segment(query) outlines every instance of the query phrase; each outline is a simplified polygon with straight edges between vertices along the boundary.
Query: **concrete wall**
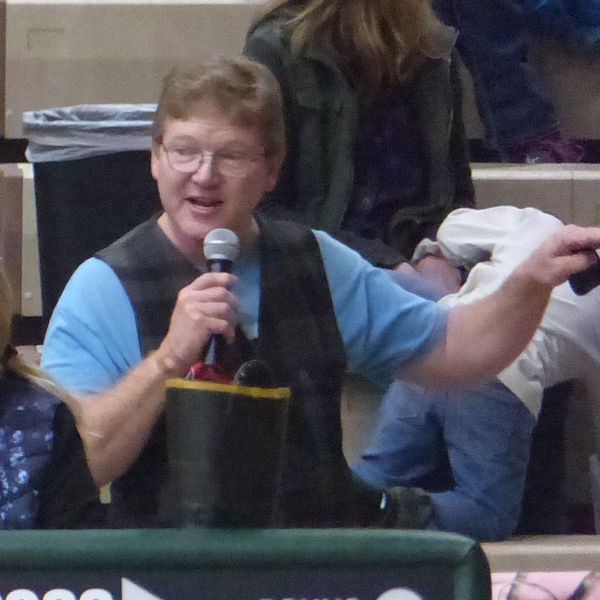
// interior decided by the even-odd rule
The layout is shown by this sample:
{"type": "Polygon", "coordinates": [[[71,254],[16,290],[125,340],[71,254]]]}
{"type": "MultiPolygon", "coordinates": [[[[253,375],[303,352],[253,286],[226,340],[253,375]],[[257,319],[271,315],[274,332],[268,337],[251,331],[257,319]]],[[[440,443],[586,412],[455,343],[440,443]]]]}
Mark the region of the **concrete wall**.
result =
{"type": "MultiPolygon", "coordinates": [[[[6,100],[6,124],[1,129],[8,138],[21,137],[21,115],[23,111],[87,103],[155,103],[162,77],[177,62],[192,60],[214,54],[234,54],[241,51],[245,34],[261,0],[108,0],[98,1],[6,0],[0,3],[0,30],[4,11],[6,36],[5,97],[0,93],[0,102],[6,100]]],[[[577,56],[548,44],[538,43],[531,52],[531,62],[540,73],[555,104],[566,133],[581,138],[600,138],[600,57],[577,56]]],[[[475,106],[469,76],[465,72],[466,86],[465,116],[469,137],[476,138],[483,134],[475,106]]],[[[0,52],[0,65],[5,63],[0,52]]]]}
{"type": "Polygon", "coordinates": [[[176,1],[148,2],[52,2],[20,0],[8,0],[6,8],[6,113],[5,136],[9,138],[22,137],[21,120],[23,111],[90,103],[156,103],[163,77],[175,64],[218,54],[234,55],[241,51],[245,34],[257,7],[257,1],[180,2],[176,1]]]}

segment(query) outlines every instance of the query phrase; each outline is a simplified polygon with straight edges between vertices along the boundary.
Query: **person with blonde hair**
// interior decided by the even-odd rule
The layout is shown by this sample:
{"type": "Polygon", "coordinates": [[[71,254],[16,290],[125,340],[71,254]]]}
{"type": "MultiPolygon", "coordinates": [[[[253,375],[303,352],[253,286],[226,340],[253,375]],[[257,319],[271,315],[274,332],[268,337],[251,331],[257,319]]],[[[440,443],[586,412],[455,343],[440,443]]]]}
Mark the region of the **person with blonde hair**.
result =
{"type": "Polygon", "coordinates": [[[268,3],[250,30],[243,53],[267,66],[277,78],[283,92],[288,152],[277,187],[263,201],[258,209],[268,215],[296,221],[328,232],[378,267],[394,268],[410,256],[418,240],[433,235],[444,217],[453,209],[475,204],[462,115],[462,92],[454,58],[455,30],[441,23],[426,0],[282,0],[268,3]]]}
{"type": "Polygon", "coordinates": [[[13,307],[11,291],[4,273],[0,270],[0,414],[0,529],[53,528],[69,528],[94,526],[102,523],[99,493],[87,465],[84,449],[76,427],[73,412],[78,410],[75,400],[66,394],[37,366],[26,363],[11,344],[13,307]]]}

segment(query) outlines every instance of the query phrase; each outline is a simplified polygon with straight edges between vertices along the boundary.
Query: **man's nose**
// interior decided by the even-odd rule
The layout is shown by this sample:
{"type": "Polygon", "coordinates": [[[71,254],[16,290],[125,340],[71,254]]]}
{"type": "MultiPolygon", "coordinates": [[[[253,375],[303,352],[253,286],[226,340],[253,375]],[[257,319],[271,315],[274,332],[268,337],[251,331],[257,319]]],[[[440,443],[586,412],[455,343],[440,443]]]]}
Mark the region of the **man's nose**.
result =
{"type": "Polygon", "coordinates": [[[219,174],[214,161],[214,155],[207,153],[202,155],[202,158],[196,170],[192,175],[192,179],[197,182],[204,182],[211,181],[216,178],[219,174]]]}

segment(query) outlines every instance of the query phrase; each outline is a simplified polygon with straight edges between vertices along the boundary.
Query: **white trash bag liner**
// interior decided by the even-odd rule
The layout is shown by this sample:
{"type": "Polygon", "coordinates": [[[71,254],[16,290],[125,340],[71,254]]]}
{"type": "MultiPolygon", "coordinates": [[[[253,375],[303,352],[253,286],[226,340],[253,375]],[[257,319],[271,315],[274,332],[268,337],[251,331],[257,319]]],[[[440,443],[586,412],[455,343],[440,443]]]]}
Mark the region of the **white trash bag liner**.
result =
{"type": "Polygon", "coordinates": [[[34,111],[23,112],[23,132],[28,141],[26,157],[30,163],[72,160],[126,151],[151,150],[151,131],[157,104],[97,104],[95,105],[83,105],[34,111]]]}

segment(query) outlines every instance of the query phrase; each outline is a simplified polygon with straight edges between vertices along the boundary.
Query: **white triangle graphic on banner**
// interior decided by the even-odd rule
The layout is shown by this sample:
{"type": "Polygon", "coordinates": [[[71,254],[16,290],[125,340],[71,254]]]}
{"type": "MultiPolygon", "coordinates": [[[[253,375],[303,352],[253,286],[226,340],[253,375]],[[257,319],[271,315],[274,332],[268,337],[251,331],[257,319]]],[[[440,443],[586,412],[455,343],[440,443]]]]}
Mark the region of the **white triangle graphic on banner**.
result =
{"type": "Polygon", "coordinates": [[[121,596],[122,600],[163,600],[127,578],[122,578],[122,591],[121,596]]]}

